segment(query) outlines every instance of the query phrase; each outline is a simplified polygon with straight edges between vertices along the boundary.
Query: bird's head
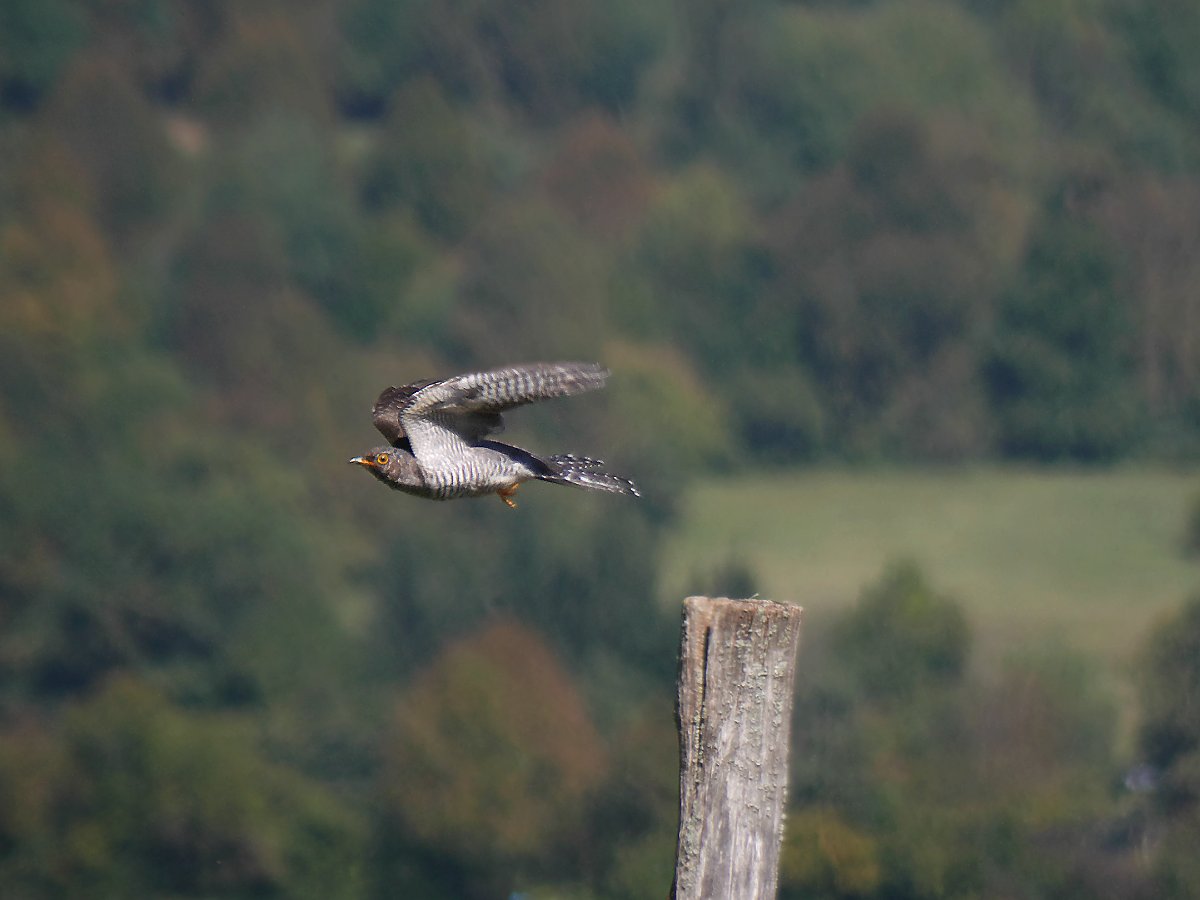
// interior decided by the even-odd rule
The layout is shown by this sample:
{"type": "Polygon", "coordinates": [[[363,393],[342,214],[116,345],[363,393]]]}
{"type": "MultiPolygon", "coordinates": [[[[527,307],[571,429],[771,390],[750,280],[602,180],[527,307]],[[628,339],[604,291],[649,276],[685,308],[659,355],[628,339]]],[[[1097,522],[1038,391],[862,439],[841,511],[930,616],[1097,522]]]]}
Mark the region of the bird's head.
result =
{"type": "Polygon", "coordinates": [[[381,481],[395,488],[415,486],[421,484],[421,477],[415,460],[410,453],[402,449],[391,447],[380,447],[360,456],[350,459],[349,463],[363,466],[381,481]]]}

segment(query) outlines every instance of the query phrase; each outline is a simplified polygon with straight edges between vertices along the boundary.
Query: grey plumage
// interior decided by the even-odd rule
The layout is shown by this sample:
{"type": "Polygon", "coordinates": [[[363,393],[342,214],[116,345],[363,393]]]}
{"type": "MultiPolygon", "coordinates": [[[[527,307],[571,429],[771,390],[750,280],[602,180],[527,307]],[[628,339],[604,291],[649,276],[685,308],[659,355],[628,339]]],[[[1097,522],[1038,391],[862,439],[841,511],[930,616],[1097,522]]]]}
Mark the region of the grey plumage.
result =
{"type": "Polygon", "coordinates": [[[633,482],[602,470],[599,460],[566,454],[542,458],[520,448],[486,438],[504,428],[502,412],[539,400],[568,396],[602,388],[610,373],[595,363],[537,363],[457,376],[440,381],[419,381],[382,391],[373,409],[374,424],[391,445],[352,459],[390,487],[422,497],[439,500],[496,493],[511,507],[511,496],[519,484],[534,479],[639,497],[633,482]]]}

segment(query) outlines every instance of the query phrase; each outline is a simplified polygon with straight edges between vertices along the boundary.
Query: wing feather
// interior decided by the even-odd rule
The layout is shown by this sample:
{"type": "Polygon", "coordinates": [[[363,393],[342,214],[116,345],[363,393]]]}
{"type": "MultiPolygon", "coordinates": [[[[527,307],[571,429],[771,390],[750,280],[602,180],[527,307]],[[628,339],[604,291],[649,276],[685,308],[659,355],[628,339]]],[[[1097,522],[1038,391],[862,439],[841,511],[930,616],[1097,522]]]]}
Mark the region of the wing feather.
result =
{"type": "Polygon", "coordinates": [[[430,380],[422,380],[401,386],[392,386],[383,390],[377,399],[373,408],[373,421],[375,426],[390,444],[398,447],[406,435],[399,415],[418,391],[435,383],[430,380]]]}
{"type": "Polygon", "coordinates": [[[406,409],[406,414],[421,415],[434,410],[455,408],[473,412],[499,412],[537,401],[581,393],[602,388],[610,372],[603,367],[593,363],[537,363],[457,376],[431,385],[413,396],[406,409]]]}
{"type": "MultiPolygon", "coordinates": [[[[456,376],[443,381],[421,384],[403,398],[396,415],[400,431],[408,436],[417,459],[440,457],[465,453],[468,445],[503,428],[501,412],[541,400],[573,395],[602,388],[610,373],[599,364],[569,362],[565,363],[536,363],[456,376]]],[[[390,412],[385,423],[391,427],[390,412]]]]}

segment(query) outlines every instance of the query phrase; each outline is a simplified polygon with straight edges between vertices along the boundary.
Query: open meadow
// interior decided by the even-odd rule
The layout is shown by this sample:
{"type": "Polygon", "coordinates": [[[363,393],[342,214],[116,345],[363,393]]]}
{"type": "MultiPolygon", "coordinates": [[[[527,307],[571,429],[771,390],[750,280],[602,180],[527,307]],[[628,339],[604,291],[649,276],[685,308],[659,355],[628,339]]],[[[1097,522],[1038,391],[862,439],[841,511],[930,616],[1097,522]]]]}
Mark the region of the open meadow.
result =
{"type": "Polygon", "coordinates": [[[667,596],[704,586],[711,573],[729,560],[741,562],[752,571],[760,595],[805,605],[809,627],[819,627],[823,616],[855,602],[863,586],[876,580],[887,563],[904,558],[916,561],[936,588],[961,602],[971,622],[980,656],[985,663],[1050,635],[1120,671],[1132,658],[1153,622],[1200,587],[1200,565],[1187,559],[1181,550],[1188,509],[1200,486],[1200,476],[1180,470],[1154,469],[1109,470],[992,468],[926,470],[821,468],[705,481],[692,487],[679,529],[667,548],[662,585],[667,596]]]}

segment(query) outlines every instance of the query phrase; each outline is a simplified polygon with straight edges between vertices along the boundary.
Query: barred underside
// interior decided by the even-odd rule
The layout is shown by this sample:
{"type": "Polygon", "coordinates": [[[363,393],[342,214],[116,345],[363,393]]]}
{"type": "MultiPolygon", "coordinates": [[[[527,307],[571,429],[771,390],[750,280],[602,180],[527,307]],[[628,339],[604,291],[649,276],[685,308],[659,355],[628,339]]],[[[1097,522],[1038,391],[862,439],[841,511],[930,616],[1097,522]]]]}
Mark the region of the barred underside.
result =
{"type": "Polygon", "coordinates": [[[489,442],[490,448],[477,448],[469,454],[436,470],[427,471],[426,478],[433,497],[437,499],[448,499],[492,493],[538,476],[538,472],[529,466],[523,457],[533,458],[516,448],[511,448],[513,452],[498,452],[490,447],[509,449],[504,445],[489,442]]]}

